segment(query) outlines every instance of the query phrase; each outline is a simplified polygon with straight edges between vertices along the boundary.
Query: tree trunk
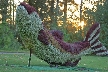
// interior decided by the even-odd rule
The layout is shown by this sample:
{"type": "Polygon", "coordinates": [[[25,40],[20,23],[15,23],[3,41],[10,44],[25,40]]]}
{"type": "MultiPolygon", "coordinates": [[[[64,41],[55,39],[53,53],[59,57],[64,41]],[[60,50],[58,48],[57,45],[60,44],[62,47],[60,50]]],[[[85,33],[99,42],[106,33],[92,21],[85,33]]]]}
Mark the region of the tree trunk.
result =
{"type": "Polygon", "coordinates": [[[51,4],[50,11],[50,15],[53,21],[54,13],[54,0],[51,0],[51,4]]]}
{"type": "Polygon", "coordinates": [[[64,0],[64,24],[66,24],[67,18],[67,0],[64,0]]]}
{"type": "Polygon", "coordinates": [[[80,24],[82,20],[82,4],[83,0],[81,0],[80,11],[80,24]]]}

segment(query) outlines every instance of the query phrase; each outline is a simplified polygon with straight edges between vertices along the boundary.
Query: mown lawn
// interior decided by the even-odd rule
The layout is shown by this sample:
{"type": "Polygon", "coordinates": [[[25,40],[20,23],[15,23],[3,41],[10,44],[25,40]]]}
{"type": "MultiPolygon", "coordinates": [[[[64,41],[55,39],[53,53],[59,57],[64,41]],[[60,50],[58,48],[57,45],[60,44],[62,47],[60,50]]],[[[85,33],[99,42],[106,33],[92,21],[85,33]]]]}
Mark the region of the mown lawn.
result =
{"type": "Polygon", "coordinates": [[[49,65],[45,62],[37,58],[33,55],[32,54],[31,67],[27,67],[29,55],[29,53],[24,53],[26,54],[0,54],[0,72],[108,72],[108,57],[104,57],[92,56],[83,56],[81,61],[79,63],[77,67],[69,68],[64,67],[54,68],[50,68],[49,65]]]}

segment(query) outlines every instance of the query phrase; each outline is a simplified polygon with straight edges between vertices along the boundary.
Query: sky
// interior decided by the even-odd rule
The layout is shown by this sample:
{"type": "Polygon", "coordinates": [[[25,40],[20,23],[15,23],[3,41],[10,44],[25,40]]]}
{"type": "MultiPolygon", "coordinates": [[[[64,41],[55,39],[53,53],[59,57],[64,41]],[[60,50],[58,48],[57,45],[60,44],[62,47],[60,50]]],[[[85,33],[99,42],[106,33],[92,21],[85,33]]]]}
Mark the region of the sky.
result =
{"type": "MultiPolygon", "coordinates": [[[[15,0],[15,3],[23,2],[25,0],[15,0]]],[[[81,0],[76,0],[74,1],[78,4],[81,4],[81,0]]],[[[60,0],[62,1],[64,0],[60,0]]]]}
{"type": "Polygon", "coordinates": [[[23,0],[14,0],[15,4],[17,4],[17,5],[21,2],[25,1],[23,0]]]}

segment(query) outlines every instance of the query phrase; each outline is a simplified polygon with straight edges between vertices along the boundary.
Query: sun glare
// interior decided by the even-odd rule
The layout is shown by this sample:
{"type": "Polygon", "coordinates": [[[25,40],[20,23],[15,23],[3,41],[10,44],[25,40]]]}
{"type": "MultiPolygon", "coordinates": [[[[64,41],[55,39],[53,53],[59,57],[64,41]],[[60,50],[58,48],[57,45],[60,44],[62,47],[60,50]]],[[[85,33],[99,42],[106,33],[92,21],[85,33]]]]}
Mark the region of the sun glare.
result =
{"type": "MultiPolygon", "coordinates": [[[[71,24],[71,23],[76,23],[72,25],[77,25],[76,27],[80,26],[82,30],[84,28],[84,25],[85,25],[84,21],[82,21],[80,22],[80,19],[79,18],[80,18],[80,5],[81,5],[81,0],[74,0],[76,4],[78,4],[78,7],[77,7],[72,4],[71,4],[71,2],[69,2],[67,3],[67,25],[68,23],[71,24]],[[72,13],[73,11],[74,13],[72,13]],[[76,17],[78,17],[76,18],[76,17]],[[77,19],[78,18],[78,19],[77,19]]],[[[89,9],[95,8],[96,9],[96,6],[94,4],[92,4],[89,1],[86,1],[86,0],[82,0],[83,1],[83,6],[85,6],[86,8],[89,8],[89,9]]],[[[14,0],[14,2],[16,5],[19,5],[20,2],[23,2],[24,0],[14,0]]],[[[59,5],[60,6],[60,10],[64,10],[64,4],[59,5]]],[[[58,23],[58,26],[61,26],[63,22],[59,22],[59,21],[57,23],[58,23]]],[[[60,0],[62,3],[64,0],[60,0]]],[[[99,0],[92,0],[95,1],[95,2],[99,0]]],[[[16,17],[16,12],[14,13],[16,17]]],[[[46,19],[49,20],[50,18],[46,19]]],[[[39,8],[39,11],[41,8],[39,8]]],[[[1,15],[0,15],[0,18],[1,18],[1,15]]],[[[62,15],[63,16],[64,14],[62,15]]],[[[55,4],[56,5],[56,3],[55,4]]],[[[60,3],[59,4],[60,4],[60,3]]]]}
{"type": "Polygon", "coordinates": [[[73,0],[76,2],[74,3],[81,4],[81,0],[73,0]]]}
{"type": "Polygon", "coordinates": [[[79,26],[83,27],[80,29],[83,29],[85,24],[84,21],[80,21],[82,22],[79,22],[78,26],[79,26]]]}
{"type": "Polygon", "coordinates": [[[17,4],[17,5],[21,2],[25,1],[23,0],[14,0],[15,4],[17,4]]]}

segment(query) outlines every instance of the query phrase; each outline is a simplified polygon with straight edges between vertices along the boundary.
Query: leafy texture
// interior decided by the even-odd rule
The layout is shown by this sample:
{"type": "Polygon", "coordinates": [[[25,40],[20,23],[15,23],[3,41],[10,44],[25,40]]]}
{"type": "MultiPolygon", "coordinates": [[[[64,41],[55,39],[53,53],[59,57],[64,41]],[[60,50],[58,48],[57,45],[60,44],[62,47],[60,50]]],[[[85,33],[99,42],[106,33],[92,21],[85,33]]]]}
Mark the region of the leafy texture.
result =
{"type": "MultiPolygon", "coordinates": [[[[85,55],[89,53],[89,52],[93,52],[94,49],[92,48],[94,47],[100,44],[102,44],[100,43],[102,42],[98,43],[98,40],[100,32],[99,29],[100,31],[100,24],[96,23],[92,25],[92,26],[88,32],[85,39],[83,41],[79,41],[74,43],[68,43],[62,40],[63,36],[63,34],[59,31],[53,30],[51,31],[45,28],[43,23],[42,22],[42,21],[36,11],[33,7],[23,2],[23,3],[20,4],[17,8],[16,15],[16,19],[17,29],[25,47],[29,49],[32,48],[32,53],[36,55],[39,58],[43,60],[52,65],[57,65],[72,66],[76,66],[81,58],[82,55],[85,55]],[[91,44],[94,43],[93,45],[91,44]]],[[[98,47],[97,46],[95,50],[99,50],[104,48],[103,47],[102,45],[98,47]]]]}
{"type": "MultiPolygon", "coordinates": [[[[107,44],[108,43],[107,41],[108,41],[108,33],[107,32],[108,32],[107,26],[108,27],[107,17],[108,17],[108,13],[107,12],[108,12],[108,9],[107,8],[108,8],[108,0],[104,0],[104,4],[101,4],[97,2],[98,4],[96,5],[97,9],[94,11],[94,10],[88,10],[85,12],[88,15],[87,18],[84,19],[87,20],[87,22],[88,24],[92,24],[93,22],[99,22],[101,26],[101,30],[100,30],[100,37],[99,37],[100,41],[103,43],[104,46],[108,49],[108,44],[107,44]],[[91,18],[87,20],[87,18],[91,18]]],[[[97,51],[97,53],[99,53],[101,55],[101,54],[103,50],[97,51]]]]}
{"type": "Polygon", "coordinates": [[[17,42],[17,39],[15,39],[15,35],[13,31],[9,28],[9,24],[2,22],[4,23],[0,24],[0,49],[4,49],[9,50],[21,48],[20,43],[17,42]]]}

